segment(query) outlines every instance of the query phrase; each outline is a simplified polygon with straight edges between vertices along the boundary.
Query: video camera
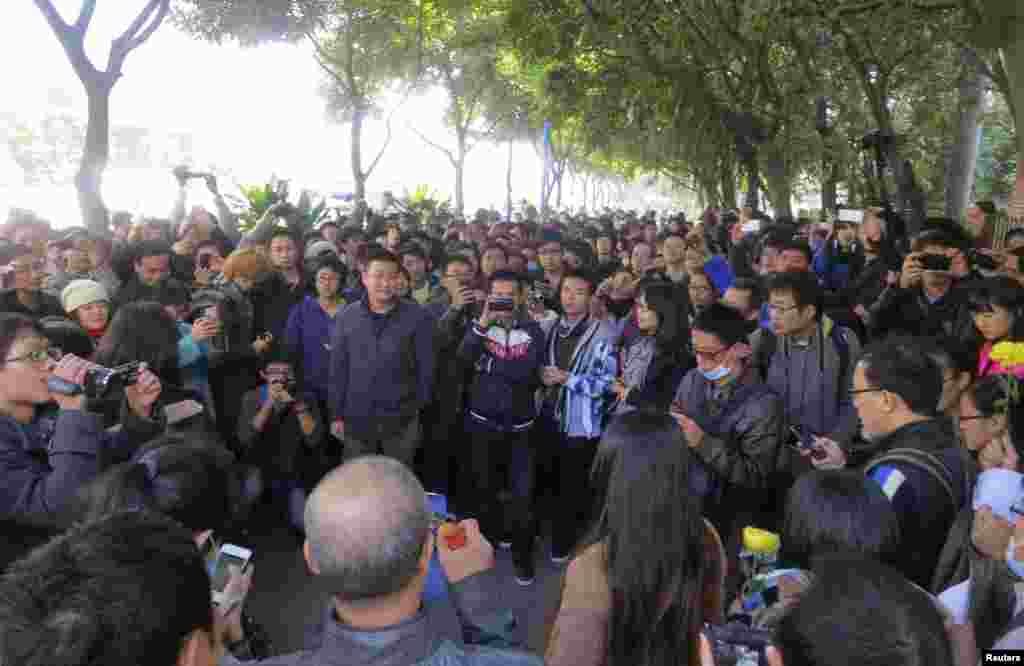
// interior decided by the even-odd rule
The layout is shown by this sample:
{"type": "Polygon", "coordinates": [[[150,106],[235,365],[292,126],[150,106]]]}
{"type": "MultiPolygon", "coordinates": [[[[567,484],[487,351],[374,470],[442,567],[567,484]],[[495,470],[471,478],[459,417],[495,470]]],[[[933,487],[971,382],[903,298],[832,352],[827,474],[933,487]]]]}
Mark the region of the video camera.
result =
{"type": "Polygon", "coordinates": [[[146,366],[142,363],[137,361],[121,365],[114,368],[108,368],[92,364],[86,369],[79,383],[69,381],[57,376],[51,376],[48,380],[48,388],[53,393],[72,396],[84,394],[87,399],[92,400],[105,398],[113,394],[123,392],[124,389],[137,383],[139,374],[146,366]]]}

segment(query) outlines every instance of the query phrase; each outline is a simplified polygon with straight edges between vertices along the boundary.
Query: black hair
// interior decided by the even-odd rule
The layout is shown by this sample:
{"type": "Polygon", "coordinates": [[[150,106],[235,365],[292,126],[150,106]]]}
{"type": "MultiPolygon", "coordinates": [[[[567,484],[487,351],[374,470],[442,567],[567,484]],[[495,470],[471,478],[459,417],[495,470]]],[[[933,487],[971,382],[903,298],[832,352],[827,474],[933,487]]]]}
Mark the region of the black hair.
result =
{"type": "Polygon", "coordinates": [[[495,282],[512,282],[516,283],[517,287],[521,288],[527,284],[528,280],[526,276],[520,272],[509,270],[500,270],[493,273],[488,280],[488,291],[491,291],[495,282]]]}
{"type": "Polygon", "coordinates": [[[972,312],[976,313],[991,312],[993,306],[998,306],[1008,311],[1011,318],[1010,327],[1006,340],[1015,341],[1024,341],[1024,287],[1016,280],[1007,276],[994,276],[973,282],[968,293],[969,307],[972,312]]]}
{"type": "Polygon", "coordinates": [[[373,262],[392,263],[397,267],[401,266],[401,263],[396,255],[381,246],[375,244],[367,246],[367,252],[365,264],[367,271],[373,262]]]}
{"type": "Polygon", "coordinates": [[[816,307],[815,319],[820,319],[823,313],[822,308],[823,291],[817,280],[816,276],[811,272],[783,272],[772,275],[769,280],[767,290],[770,294],[776,292],[790,292],[793,296],[795,305],[801,309],[811,306],[816,307]]]}
{"type": "Polygon", "coordinates": [[[561,294],[562,288],[566,280],[571,279],[577,279],[587,282],[590,287],[591,296],[594,293],[599,283],[597,276],[593,273],[584,269],[574,270],[569,268],[561,276],[558,287],[558,293],[561,294]]]}
{"type": "Polygon", "coordinates": [[[446,274],[450,266],[460,263],[472,268],[473,264],[471,260],[463,254],[454,253],[446,256],[442,266],[442,273],[446,274]]]}
{"type": "Polygon", "coordinates": [[[733,282],[730,288],[740,291],[747,291],[750,295],[750,306],[752,310],[759,310],[764,302],[764,295],[760,281],[753,278],[743,277],[737,277],[733,282]]]}
{"type": "Polygon", "coordinates": [[[187,441],[181,434],[166,434],[149,443],[134,456],[134,461],[115,465],[82,487],[77,494],[72,509],[73,517],[85,521],[98,519],[105,515],[123,510],[148,509],[168,516],[195,533],[207,530],[224,530],[230,522],[234,503],[239,491],[232,473],[234,457],[228,450],[211,442],[195,441],[192,434],[187,441]]]}
{"type": "Polygon", "coordinates": [[[210,595],[210,581],[201,555],[187,530],[165,517],[150,512],[127,511],[75,526],[11,566],[0,582],[0,662],[25,666],[46,666],[56,664],[102,664],[106,666],[175,666],[185,640],[198,629],[206,632],[214,649],[214,621],[210,595]]]}
{"type": "Polygon", "coordinates": [[[789,251],[794,251],[801,252],[807,260],[808,265],[811,265],[813,261],[813,253],[809,244],[802,240],[794,239],[788,241],[782,245],[781,250],[782,252],[789,251]]]}
{"type": "Polygon", "coordinates": [[[602,504],[597,522],[580,549],[599,543],[607,544],[606,569],[609,585],[616,597],[608,622],[607,663],[634,663],[652,665],[698,664],[698,634],[704,620],[701,600],[706,578],[715,574],[704,553],[704,523],[689,486],[691,454],[676,423],[666,412],[639,410],[615,418],[602,436],[592,469],[592,481],[602,504]],[[666,594],[672,601],[665,610],[666,594]],[[666,532],[663,525],[675,526],[666,532]]]}
{"type": "Polygon", "coordinates": [[[429,261],[428,254],[418,242],[407,242],[400,246],[397,253],[400,259],[404,259],[405,256],[409,255],[418,257],[425,262],[429,261]]]}
{"type": "Polygon", "coordinates": [[[132,247],[131,254],[133,263],[139,262],[143,259],[148,257],[168,255],[172,255],[172,249],[166,242],[154,240],[137,241],[132,247]]]}
{"type": "Polygon", "coordinates": [[[925,247],[938,245],[945,248],[956,249],[963,249],[962,242],[946,230],[941,228],[924,229],[914,236],[911,243],[911,248],[913,252],[919,252],[923,251],[925,247]]]}
{"type": "Polygon", "coordinates": [[[349,226],[340,230],[338,236],[338,240],[343,243],[350,242],[353,238],[357,237],[361,240],[366,240],[367,235],[361,228],[349,226]]]}
{"type": "Polygon", "coordinates": [[[24,315],[4,312],[0,314],[0,359],[8,357],[11,349],[18,339],[29,334],[35,334],[41,337],[47,337],[37,321],[24,315]]]}
{"type": "Polygon", "coordinates": [[[85,330],[76,322],[62,316],[51,316],[40,319],[39,324],[42,331],[52,346],[59,348],[66,354],[72,354],[84,359],[91,358],[95,350],[95,343],[85,330]]]}
{"type": "Polygon", "coordinates": [[[878,484],[860,472],[848,470],[814,470],[803,475],[795,482],[788,494],[784,526],[782,532],[782,560],[802,569],[811,569],[811,563],[815,558],[834,553],[851,552],[870,557],[893,566],[899,565],[901,536],[898,516],[878,484]]]}
{"type": "Polygon", "coordinates": [[[969,387],[968,394],[980,414],[988,418],[1002,414],[1006,415],[1010,442],[1021,456],[1024,442],[1024,404],[1019,400],[1013,400],[1009,379],[1004,375],[995,374],[980,378],[969,387]]]}
{"type": "Polygon", "coordinates": [[[95,359],[98,364],[111,368],[127,363],[137,361],[145,362],[151,371],[158,375],[163,382],[178,384],[178,331],[176,322],[165,313],[160,303],[149,301],[136,301],[123,306],[115,314],[98,344],[95,359]]]}
{"type": "Polygon", "coordinates": [[[940,610],[932,597],[911,583],[898,571],[867,558],[837,555],[823,559],[816,568],[814,581],[778,623],[773,642],[787,666],[954,666],[953,652],[940,610]]]}
{"type": "Polygon", "coordinates": [[[943,379],[940,367],[930,356],[919,341],[909,337],[892,337],[874,343],[863,353],[859,362],[864,368],[865,377],[872,387],[879,388],[899,396],[913,413],[925,416],[933,416],[941,399],[943,379]]]}
{"type": "Polygon", "coordinates": [[[275,226],[272,230],[267,240],[268,247],[274,240],[280,238],[286,238],[292,242],[297,248],[301,247],[301,244],[292,231],[286,227],[275,226]]]}
{"type": "Polygon", "coordinates": [[[656,335],[656,345],[659,353],[674,356],[683,352],[686,344],[686,326],[688,314],[679,306],[674,285],[661,281],[657,281],[641,286],[638,292],[638,298],[642,295],[648,308],[654,311],[658,318],[658,329],[656,335]]]}
{"type": "Polygon", "coordinates": [[[726,348],[747,341],[747,323],[737,311],[717,301],[698,313],[691,325],[691,330],[699,330],[716,337],[726,348]]]}

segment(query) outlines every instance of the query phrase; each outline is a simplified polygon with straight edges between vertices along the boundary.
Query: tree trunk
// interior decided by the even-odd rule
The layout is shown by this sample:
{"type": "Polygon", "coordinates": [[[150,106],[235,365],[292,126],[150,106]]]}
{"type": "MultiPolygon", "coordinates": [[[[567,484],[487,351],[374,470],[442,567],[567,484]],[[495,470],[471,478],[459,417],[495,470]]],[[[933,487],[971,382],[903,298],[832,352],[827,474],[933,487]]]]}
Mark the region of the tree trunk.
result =
{"type": "Polygon", "coordinates": [[[765,177],[770,201],[774,210],[775,218],[786,217],[792,218],[792,184],[784,154],[780,148],[771,144],[767,144],[762,152],[765,177]]]}
{"type": "Polygon", "coordinates": [[[1015,31],[1015,39],[1002,49],[1003,65],[1010,83],[1010,87],[1013,94],[1013,108],[1015,116],[1015,125],[1018,144],[1018,149],[1021,159],[1018,163],[1024,162],[1024,21],[1018,21],[1015,31]]]}
{"type": "Polygon", "coordinates": [[[564,166],[556,169],[555,179],[556,193],[556,201],[555,205],[556,209],[561,209],[562,203],[563,186],[564,166]]]}
{"type": "Polygon", "coordinates": [[[974,182],[978,151],[981,113],[983,109],[984,93],[988,85],[987,77],[982,74],[977,64],[978,59],[965,56],[963,60],[963,69],[959,85],[959,118],[957,135],[948,161],[945,180],[946,188],[945,215],[955,220],[963,219],[974,182]]]}
{"type": "Polygon", "coordinates": [[[506,220],[512,221],[513,191],[512,185],[513,163],[513,154],[514,142],[508,141],[508,151],[506,175],[506,220]]]}
{"type": "Polygon", "coordinates": [[[82,159],[75,181],[84,224],[91,231],[101,234],[107,233],[109,226],[108,211],[102,199],[102,179],[109,160],[110,97],[112,89],[112,84],[102,81],[83,82],[88,97],[88,122],[82,159]]]}
{"type": "Polygon", "coordinates": [[[723,206],[730,209],[735,207],[738,202],[736,184],[736,176],[731,164],[723,160],[720,177],[721,194],[723,206]]]}
{"type": "Polygon", "coordinates": [[[760,191],[761,183],[756,154],[754,154],[743,159],[743,163],[747,178],[747,190],[745,196],[744,206],[751,208],[756,211],[760,209],[760,191]]]}
{"type": "Polygon", "coordinates": [[[457,134],[457,155],[454,163],[455,175],[455,214],[464,216],[464,169],[466,157],[466,131],[459,131],[457,134]]]}
{"type": "Polygon", "coordinates": [[[351,167],[354,186],[354,199],[357,203],[365,200],[365,194],[366,176],[363,171],[362,166],[361,140],[364,117],[364,113],[358,106],[354,111],[351,126],[351,167]]]}

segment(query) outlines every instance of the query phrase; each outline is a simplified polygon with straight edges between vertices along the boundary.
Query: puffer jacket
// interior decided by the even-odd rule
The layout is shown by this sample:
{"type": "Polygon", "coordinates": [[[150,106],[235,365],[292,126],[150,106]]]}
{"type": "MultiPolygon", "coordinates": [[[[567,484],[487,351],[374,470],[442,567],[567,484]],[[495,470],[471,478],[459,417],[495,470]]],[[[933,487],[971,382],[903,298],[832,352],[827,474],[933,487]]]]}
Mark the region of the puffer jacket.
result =
{"type": "MultiPolygon", "coordinates": [[[[495,602],[500,603],[500,595],[496,595],[491,572],[484,572],[470,577],[451,586],[452,599],[458,612],[457,617],[445,603],[426,602],[415,616],[397,625],[373,631],[362,631],[342,625],[334,618],[333,605],[325,606],[322,636],[318,637],[315,645],[305,651],[257,662],[261,666],[420,666],[543,666],[541,657],[517,650],[512,636],[516,625],[516,617],[495,608],[495,602]]],[[[228,657],[221,661],[222,666],[251,663],[238,661],[228,657]]]]}
{"type": "Polygon", "coordinates": [[[103,431],[100,416],[77,410],[59,410],[54,418],[42,418],[29,425],[23,425],[8,417],[0,417],[0,529],[4,535],[0,542],[0,570],[37,543],[36,536],[45,536],[48,530],[60,526],[64,505],[82,486],[112,464],[127,460],[138,446],[161,433],[164,427],[163,421],[141,419],[122,406],[121,421],[124,427],[117,434],[103,431]]]}

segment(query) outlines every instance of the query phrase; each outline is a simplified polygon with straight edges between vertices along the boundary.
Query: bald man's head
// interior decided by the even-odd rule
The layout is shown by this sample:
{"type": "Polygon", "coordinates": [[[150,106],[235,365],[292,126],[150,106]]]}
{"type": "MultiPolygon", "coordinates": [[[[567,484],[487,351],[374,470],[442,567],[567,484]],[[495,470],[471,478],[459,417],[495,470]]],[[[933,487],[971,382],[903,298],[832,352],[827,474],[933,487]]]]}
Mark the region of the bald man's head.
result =
{"type": "Polygon", "coordinates": [[[425,491],[411,471],[396,459],[380,456],[366,456],[348,462],[327,475],[318,485],[309,499],[305,512],[305,525],[310,556],[329,592],[343,601],[354,602],[374,599],[394,594],[406,587],[420,572],[420,563],[430,527],[425,491]]]}

